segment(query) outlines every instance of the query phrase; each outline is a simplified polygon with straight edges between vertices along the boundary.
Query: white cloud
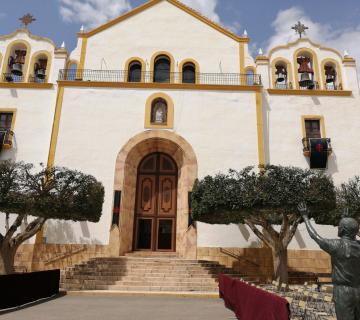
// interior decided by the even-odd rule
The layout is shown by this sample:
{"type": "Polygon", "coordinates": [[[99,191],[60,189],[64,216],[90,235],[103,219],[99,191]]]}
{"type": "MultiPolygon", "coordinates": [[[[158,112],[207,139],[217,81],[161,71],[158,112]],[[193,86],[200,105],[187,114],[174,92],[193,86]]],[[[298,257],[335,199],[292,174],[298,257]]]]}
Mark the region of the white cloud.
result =
{"type": "Polygon", "coordinates": [[[275,31],[273,36],[269,40],[267,44],[267,50],[279,45],[285,44],[298,38],[291,26],[295,25],[299,21],[300,21],[310,28],[306,32],[306,37],[310,38],[313,41],[338,50],[342,53],[343,50],[348,50],[352,56],[360,62],[360,24],[352,28],[336,29],[329,24],[324,24],[314,21],[309,17],[306,14],[303,9],[297,7],[293,7],[286,10],[279,11],[272,25],[275,31]]]}
{"type": "Polygon", "coordinates": [[[217,23],[220,23],[220,18],[216,11],[216,8],[218,4],[218,0],[181,0],[181,2],[195,10],[199,12],[213,21],[217,23]]]}
{"type": "Polygon", "coordinates": [[[129,0],[59,0],[60,4],[60,14],[64,21],[69,22],[75,22],[83,24],[87,28],[93,28],[131,9],[131,6],[129,0]]]}

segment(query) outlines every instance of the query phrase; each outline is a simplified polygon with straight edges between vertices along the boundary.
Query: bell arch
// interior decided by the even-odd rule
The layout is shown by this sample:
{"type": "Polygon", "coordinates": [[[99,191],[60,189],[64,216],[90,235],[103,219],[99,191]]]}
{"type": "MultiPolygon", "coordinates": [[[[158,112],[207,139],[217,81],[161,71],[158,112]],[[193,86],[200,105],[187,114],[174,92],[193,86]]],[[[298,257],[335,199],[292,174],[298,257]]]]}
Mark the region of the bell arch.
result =
{"type": "Polygon", "coordinates": [[[50,52],[45,50],[40,50],[42,51],[38,51],[33,54],[31,59],[29,71],[29,82],[33,76],[35,79],[35,66],[41,59],[46,60],[46,64],[43,66],[39,66],[41,67],[45,67],[45,77],[42,82],[50,82],[49,75],[50,77],[51,65],[52,61],[50,52]]]}
{"type": "Polygon", "coordinates": [[[120,151],[117,157],[115,168],[114,190],[121,191],[120,217],[118,230],[113,230],[110,236],[110,253],[117,255],[122,255],[133,250],[132,248],[134,233],[135,197],[137,173],[138,166],[143,158],[147,155],[157,152],[163,153],[169,155],[175,162],[178,169],[177,204],[176,233],[176,251],[180,257],[196,258],[197,237],[196,228],[192,226],[189,227],[189,208],[188,197],[190,192],[197,177],[198,168],[196,156],[192,147],[185,139],[173,132],[160,130],[153,130],[140,133],[129,140],[120,151]]]}
{"type": "Polygon", "coordinates": [[[300,48],[294,52],[294,67],[295,83],[296,89],[300,89],[299,80],[298,63],[297,58],[302,55],[309,55],[311,58],[314,71],[314,81],[318,81],[320,88],[322,88],[322,85],[320,80],[319,65],[319,61],[317,55],[315,51],[309,48],[300,48]]]}

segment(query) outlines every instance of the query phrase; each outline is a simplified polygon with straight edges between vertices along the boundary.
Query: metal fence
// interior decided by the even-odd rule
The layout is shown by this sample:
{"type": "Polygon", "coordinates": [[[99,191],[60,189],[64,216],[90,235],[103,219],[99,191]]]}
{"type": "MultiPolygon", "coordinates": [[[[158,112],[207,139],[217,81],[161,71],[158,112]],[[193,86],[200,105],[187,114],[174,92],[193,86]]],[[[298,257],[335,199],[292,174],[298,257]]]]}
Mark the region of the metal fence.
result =
{"type": "Polygon", "coordinates": [[[59,71],[59,76],[58,80],[63,81],[81,81],[104,82],[126,82],[149,83],[160,83],[183,84],[190,84],[223,85],[242,85],[257,86],[261,85],[261,75],[256,74],[220,73],[195,73],[191,75],[183,73],[173,72],[153,72],[149,71],[145,72],[139,72],[136,74],[131,74],[126,70],[94,70],[86,69],[82,70],[68,69],[64,69],[59,71]]]}

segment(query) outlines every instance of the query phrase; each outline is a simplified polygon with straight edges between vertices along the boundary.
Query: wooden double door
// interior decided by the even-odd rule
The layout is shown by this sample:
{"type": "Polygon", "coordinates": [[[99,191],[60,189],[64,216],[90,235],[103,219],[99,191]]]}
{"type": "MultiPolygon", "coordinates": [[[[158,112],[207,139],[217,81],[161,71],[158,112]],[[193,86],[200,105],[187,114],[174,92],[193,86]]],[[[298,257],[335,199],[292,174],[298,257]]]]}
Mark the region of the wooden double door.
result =
{"type": "Polygon", "coordinates": [[[175,251],[177,204],[177,186],[178,172],[176,164],[171,157],[163,153],[154,153],[145,157],[141,162],[138,168],[135,213],[135,224],[134,250],[163,251],[175,251]]]}

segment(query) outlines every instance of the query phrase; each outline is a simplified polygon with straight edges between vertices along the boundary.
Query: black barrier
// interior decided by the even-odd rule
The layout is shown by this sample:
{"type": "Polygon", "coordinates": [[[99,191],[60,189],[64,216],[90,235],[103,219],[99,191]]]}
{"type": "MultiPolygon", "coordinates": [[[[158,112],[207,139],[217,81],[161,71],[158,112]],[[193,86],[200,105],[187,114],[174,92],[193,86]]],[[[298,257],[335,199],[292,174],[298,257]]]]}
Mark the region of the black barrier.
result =
{"type": "Polygon", "coordinates": [[[60,270],[49,270],[51,271],[35,272],[31,273],[15,274],[0,276],[0,290],[1,294],[0,305],[0,309],[12,308],[36,301],[40,299],[50,297],[59,293],[60,270]]]}

